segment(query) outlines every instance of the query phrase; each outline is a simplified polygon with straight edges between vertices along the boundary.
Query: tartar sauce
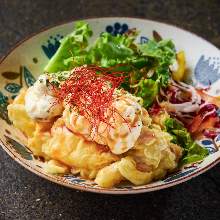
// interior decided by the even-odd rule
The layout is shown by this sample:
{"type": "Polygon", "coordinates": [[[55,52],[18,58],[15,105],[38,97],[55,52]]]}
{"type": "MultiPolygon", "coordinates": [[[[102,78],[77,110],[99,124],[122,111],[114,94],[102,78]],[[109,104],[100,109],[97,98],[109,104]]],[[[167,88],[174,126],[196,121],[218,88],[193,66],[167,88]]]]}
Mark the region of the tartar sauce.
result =
{"type": "Polygon", "coordinates": [[[32,119],[36,119],[47,120],[59,115],[61,115],[63,110],[62,104],[59,103],[58,99],[54,96],[52,91],[48,88],[47,84],[48,80],[49,80],[47,75],[41,75],[38,79],[33,86],[28,89],[25,98],[25,108],[27,113],[32,119]]]}

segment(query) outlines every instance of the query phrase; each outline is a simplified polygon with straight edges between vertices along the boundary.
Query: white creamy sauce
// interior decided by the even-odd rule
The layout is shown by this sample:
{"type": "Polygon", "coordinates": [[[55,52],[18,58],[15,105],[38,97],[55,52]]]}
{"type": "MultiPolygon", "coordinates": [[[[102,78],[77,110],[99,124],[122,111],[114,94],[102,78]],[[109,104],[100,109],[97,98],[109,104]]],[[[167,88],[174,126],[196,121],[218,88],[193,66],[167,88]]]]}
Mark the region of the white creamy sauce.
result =
{"type": "Polygon", "coordinates": [[[47,86],[47,81],[48,79],[46,75],[41,75],[34,85],[28,89],[25,98],[25,108],[28,115],[33,119],[50,119],[61,114],[63,109],[62,105],[60,104],[59,103],[57,98],[53,96],[52,91],[51,92],[47,86]]]}

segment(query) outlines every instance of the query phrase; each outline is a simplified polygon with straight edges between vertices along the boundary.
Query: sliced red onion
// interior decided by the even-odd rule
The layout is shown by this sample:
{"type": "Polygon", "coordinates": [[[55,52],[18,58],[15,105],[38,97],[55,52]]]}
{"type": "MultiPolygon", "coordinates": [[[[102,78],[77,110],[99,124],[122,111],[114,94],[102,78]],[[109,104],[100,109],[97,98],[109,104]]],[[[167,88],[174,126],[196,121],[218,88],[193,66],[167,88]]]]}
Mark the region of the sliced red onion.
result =
{"type": "Polygon", "coordinates": [[[220,129],[220,121],[216,122],[215,126],[213,127],[218,128],[220,129]]]}
{"type": "Polygon", "coordinates": [[[195,89],[195,88],[190,85],[186,84],[182,82],[179,82],[179,84],[172,80],[172,84],[178,88],[184,91],[190,92],[191,94],[191,101],[186,102],[177,104],[169,103],[167,107],[168,107],[168,110],[179,112],[184,112],[186,113],[191,112],[195,112],[199,110],[200,109],[200,105],[202,100],[200,95],[199,95],[195,89]]]}
{"type": "MultiPolygon", "coordinates": [[[[211,110],[213,111],[207,112],[203,115],[202,116],[202,117],[204,121],[207,117],[216,117],[217,116],[216,111],[216,109],[211,110]]],[[[204,113],[204,112],[203,111],[203,113],[204,113]]],[[[201,114],[202,114],[202,113],[201,112],[201,114]]]]}
{"type": "Polygon", "coordinates": [[[196,103],[188,102],[184,102],[186,103],[176,104],[168,103],[167,108],[168,106],[168,111],[173,111],[186,113],[195,112],[199,110],[200,109],[200,105],[196,103]]]}
{"type": "Polygon", "coordinates": [[[219,133],[219,132],[212,130],[205,130],[203,133],[204,136],[208,138],[214,139],[219,133]]]}
{"type": "Polygon", "coordinates": [[[216,112],[217,106],[216,105],[208,103],[205,103],[200,106],[200,110],[199,113],[202,113],[206,111],[210,111],[215,110],[216,112]]]}

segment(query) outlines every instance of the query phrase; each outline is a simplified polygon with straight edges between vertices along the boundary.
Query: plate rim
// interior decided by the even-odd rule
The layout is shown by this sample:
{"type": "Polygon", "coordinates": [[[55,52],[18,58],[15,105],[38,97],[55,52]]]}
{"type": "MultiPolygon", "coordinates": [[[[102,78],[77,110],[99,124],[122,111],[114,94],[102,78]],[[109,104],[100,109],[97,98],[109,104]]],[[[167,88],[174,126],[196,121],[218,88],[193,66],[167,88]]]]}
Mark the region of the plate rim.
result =
{"type": "Polygon", "coordinates": [[[141,17],[135,16],[105,16],[101,17],[93,16],[86,16],[82,18],[77,19],[79,18],[73,19],[75,18],[65,20],[61,22],[58,22],[54,24],[45,26],[45,27],[39,29],[39,31],[34,32],[30,34],[29,34],[17,42],[6,51],[5,54],[0,57],[0,66],[4,60],[18,47],[22,44],[39,34],[44,32],[50,29],[60,26],[70,23],[80,21],[90,20],[101,19],[113,19],[117,18],[121,19],[125,18],[126,19],[131,19],[143,21],[147,21],[154,22],[158,23],[162,25],[167,25],[171,27],[173,27],[179,30],[190,33],[191,34],[198,38],[199,38],[207,43],[211,46],[220,51],[220,48],[219,48],[215,45],[206,39],[191,31],[187,30],[188,29],[178,27],[176,24],[171,24],[167,22],[165,22],[161,19],[157,19],[155,20],[141,17]]]}
{"type": "Polygon", "coordinates": [[[215,159],[214,161],[207,166],[204,167],[188,175],[165,184],[160,186],[156,186],[147,188],[136,189],[116,190],[113,189],[111,190],[107,188],[103,188],[99,189],[100,188],[94,188],[90,186],[77,185],[73,183],[69,184],[54,178],[51,178],[45,174],[40,172],[41,171],[36,170],[32,167],[23,161],[18,157],[3,144],[1,140],[0,139],[1,144],[0,145],[9,156],[13,159],[20,165],[26,169],[33,174],[34,174],[42,178],[50,181],[59,185],[67,187],[71,189],[101,194],[122,195],[135,194],[139,194],[143,193],[156,191],[172,187],[190,180],[195,177],[196,177],[201,174],[202,174],[216,165],[220,162],[220,158],[215,159]]]}

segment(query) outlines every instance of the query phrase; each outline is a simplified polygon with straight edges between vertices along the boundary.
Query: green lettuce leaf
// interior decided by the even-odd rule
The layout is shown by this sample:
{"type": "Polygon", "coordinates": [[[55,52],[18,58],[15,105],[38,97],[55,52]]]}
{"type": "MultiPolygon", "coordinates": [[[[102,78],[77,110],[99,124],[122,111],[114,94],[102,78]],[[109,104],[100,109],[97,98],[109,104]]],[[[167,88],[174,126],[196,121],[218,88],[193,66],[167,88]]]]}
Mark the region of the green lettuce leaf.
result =
{"type": "Polygon", "coordinates": [[[71,69],[73,65],[74,66],[79,66],[85,64],[87,59],[87,54],[86,49],[88,45],[88,40],[92,35],[92,31],[87,23],[80,21],[75,24],[75,28],[73,32],[65,37],[62,41],[61,39],[61,44],[59,48],[55,54],[51,59],[47,65],[44,70],[49,73],[57,72],[71,69]]]}
{"type": "Polygon", "coordinates": [[[168,83],[168,81],[170,77],[169,67],[173,62],[175,58],[176,54],[175,51],[175,47],[172,41],[170,40],[164,40],[157,42],[153,40],[149,40],[148,42],[144,44],[138,45],[138,48],[142,56],[144,56],[148,57],[151,61],[155,71],[155,75],[154,73],[153,78],[155,80],[160,79],[160,84],[162,87],[166,87],[168,83]]]}
{"type": "Polygon", "coordinates": [[[183,156],[181,161],[180,164],[186,164],[202,160],[208,155],[208,150],[205,148],[204,148],[195,142],[192,138],[190,134],[187,130],[187,129],[182,126],[179,122],[172,118],[169,118],[165,120],[165,123],[166,131],[171,134],[173,138],[172,142],[177,144],[181,146],[184,150],[183,156]]]}
{"type": "Polygon", "coordinates": [[[136,86],[137,90],[135,95],[142,98],[143,100],[143,106],[148,107],[152,104],[154,100],[158,93],[159,89],[159,81],[155,81],[151,79],[141,79],[137,85],[133,86],[135,88],[136,86]]]}
{"type": "Polygon", "coordinates": [[[130,48],[130,47],[133,42],[133,38],[131,38],[126,35],[120,35],[114,36],[108,33],[105,32],[101,34],[101,35],[96,41],[94,46],[89,51],[92,57],[92,63],[98,64],[99,65],[103,67],[107,67],[114,66],[118,64],[127,63],[134,58],[135,51],[130,48]]]}

